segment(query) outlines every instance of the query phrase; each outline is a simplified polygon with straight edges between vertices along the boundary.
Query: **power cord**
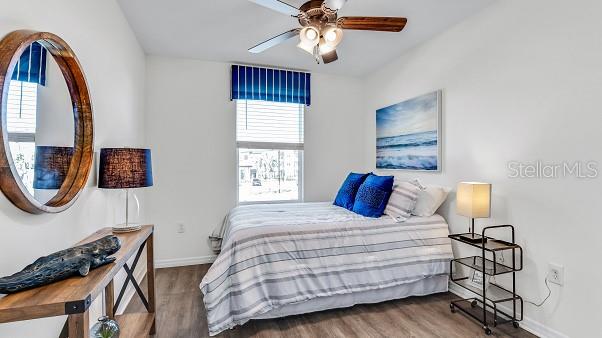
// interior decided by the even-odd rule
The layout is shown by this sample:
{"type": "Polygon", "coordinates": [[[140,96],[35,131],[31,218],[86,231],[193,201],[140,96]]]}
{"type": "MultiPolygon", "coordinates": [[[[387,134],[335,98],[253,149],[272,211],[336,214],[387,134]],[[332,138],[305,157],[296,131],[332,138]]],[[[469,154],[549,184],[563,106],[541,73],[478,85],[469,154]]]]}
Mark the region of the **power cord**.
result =
{"type": "Polygon", "coordinates": [[[537,307],[540,307],[544,305],[545,303],[550,297],[552,293],[551,289],[549,285],[548,278],[549,275],[546,275],[545,280],[545,284],[548,291],[548,293],[546,297],[544,298],[542,302],[538,303],[539,304],[526,300],[524,301],[537,307]]]}
{"type": "MultiPolygon", "coordinates": [[[[543,306],[550,297],[552,293],[551,289],[549,285],[549,280],[548,282],[549,273],[545,278],[544,280],[548,293],[546,297],[539,303],[536,303],[528,300],[524,300],[525,303],[528,303],[537,307],[539,307],[543,306]]],[[[504,257],[503,253],[501,253],[500,258],[500,263],[504,264],[504,257]]],[[[495,283],[495,276],[493,276],[493,280],[495,283]]]]}
{"type": "MultiPolygon", "coordinates": [[[[548,276],[550,275],[546,275],[544,282],[548,291],[548,293],[546,297],[539,303],[536,303],[528,300],[524,300],[525,303],[528,303],[533,305],[537,307],[539,307],[543,306],[550,297],[552,293],[551,289],[549,285],[548,276]]],[[[495,276],[492,276],[490,280],[491,281],[497,283],[495,276]]]]}

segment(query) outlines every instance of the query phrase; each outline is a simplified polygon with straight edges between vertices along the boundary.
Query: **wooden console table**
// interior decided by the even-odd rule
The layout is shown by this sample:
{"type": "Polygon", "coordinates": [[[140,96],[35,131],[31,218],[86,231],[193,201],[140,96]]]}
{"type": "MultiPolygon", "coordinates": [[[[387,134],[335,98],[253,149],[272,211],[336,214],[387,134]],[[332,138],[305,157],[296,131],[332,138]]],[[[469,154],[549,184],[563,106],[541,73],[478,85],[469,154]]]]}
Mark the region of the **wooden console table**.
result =
{"type": "MultiPolygon", "coordinates": [[[[89,308],[92,302],[105,290],[105,300],[107,315],[117,321],[120,326],[120,338],[144,337],[155,333],[155,285],[153,245],[153,237],[154,229],[153,225],[144,225],[140,231],[115,235],[120,238],[123,247],[113,256],[117,259],[112,263],[93,270],[85,277],[74,277],[48,285],[6,296],[0,299],[0,323],[12,322],[64,315],[69,316],[59,337],[80,338],[89,338],[89,308]],[[121,301],[127,285],[131,282],[149,313],[126,314],[115,316],[115,311],[121,301]],[[148,301],[144,295],[133,275],[135,267],[146,245],[147,263],[148,301]],[[114,277],[122,268],[126,271],[127,277],[118,297],[114,302],[114,277]],[[133,256],[134,260],[131,268],[127,262],[133,256]]],[[[110,228],[103,228],[75,245],[83,244],[96,240],[112,233],[110,228]]]]}

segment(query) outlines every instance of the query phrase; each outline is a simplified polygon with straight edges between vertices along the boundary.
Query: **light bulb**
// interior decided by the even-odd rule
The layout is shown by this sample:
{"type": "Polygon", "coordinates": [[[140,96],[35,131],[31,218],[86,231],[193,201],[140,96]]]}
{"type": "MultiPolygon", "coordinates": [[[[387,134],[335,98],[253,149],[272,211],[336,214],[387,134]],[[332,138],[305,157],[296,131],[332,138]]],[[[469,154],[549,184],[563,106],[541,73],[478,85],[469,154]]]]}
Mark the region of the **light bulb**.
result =
{"type": "Polygon", "coordinates": [[[319,54],[321,55],[329,53],[336,49],[335,48],[335,47],[326,43],[325,39],[323,39],[320,41],[319,48],[319,54]]]}
{"type": "Polygon", "coordinates": [[[334,47],[338,46],[342,40],[343,36],[343,30],[335,26],[327,26],[322,30],[323,37],[325,41],[329,46],[334,47]]]}
{"type": "MultiPolygon", "coordinates": [[[[309,40],[313,40],[316,39],[317,35],[317,32],[313,29],[308,29],[305,34],[306,36],[309,40]]],[[[336,36],[335,37],[336,39],[336,36]]]]}
{"type": "Polygon", "coordinates": [[[335,30],[331,30],[327,32],[324,37],[327,42],[334,42],[336,40],[337,36],[337,34],[335,30]]]}
{"type": "Polygon", "coordinates": [[[313,27],[309,26],[303,28],[300,33],[300,39],[305,45],[312,46],[312,47],[318,44],[319,42],[319,33],[317,29],[313,27]]]}

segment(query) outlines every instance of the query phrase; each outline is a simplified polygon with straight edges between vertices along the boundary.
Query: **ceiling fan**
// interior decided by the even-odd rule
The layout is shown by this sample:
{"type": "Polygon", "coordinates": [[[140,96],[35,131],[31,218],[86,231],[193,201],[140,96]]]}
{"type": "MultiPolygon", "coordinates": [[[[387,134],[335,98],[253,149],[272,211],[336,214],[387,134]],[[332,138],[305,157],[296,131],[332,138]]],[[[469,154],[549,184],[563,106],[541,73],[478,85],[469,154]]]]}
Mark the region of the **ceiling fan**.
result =
{"type": "Polygon", "coordinates": [[[298,9],[284,2],[277,0],[249,0],[252,2],[287,15],[297,18],[302,27],[293,29],[267,40],[249,49],[250,53],[260,53],[294,37],[299,37],[300,41],[297,46],[312,55],[319,64],[321,59],[325,64],[333,62],[338,59],[336,48],[343,39],[343,29],[394,32],[400,32],[406,25],[408,19],[399,17],[338,17],[337,13],[348,0],[312,0],[305,3],[298,9]]]}

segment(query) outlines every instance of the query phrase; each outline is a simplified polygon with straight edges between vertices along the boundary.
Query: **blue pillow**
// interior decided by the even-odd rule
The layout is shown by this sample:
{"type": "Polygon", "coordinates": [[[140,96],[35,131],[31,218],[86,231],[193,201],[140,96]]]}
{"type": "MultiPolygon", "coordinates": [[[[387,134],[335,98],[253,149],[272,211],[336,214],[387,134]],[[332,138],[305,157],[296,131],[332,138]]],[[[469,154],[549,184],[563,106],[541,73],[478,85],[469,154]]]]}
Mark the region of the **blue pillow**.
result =
{"type": "Polygon", "coordinates": [[[359,188],[369,174],[350,173],[344,182],[339,190],[335,199],[334,204],[335,205],[345,208],[352,211],[356,195],[359,188]]]}
{"type": "Polygon", "coordinates": [[[376,218],[381,217],[386,207],[393,188],[394,176],[379,176],[372,174],[370,174],[361,185],[356,195],[356,197],[352,211],[364,216],[376,218]]]}

